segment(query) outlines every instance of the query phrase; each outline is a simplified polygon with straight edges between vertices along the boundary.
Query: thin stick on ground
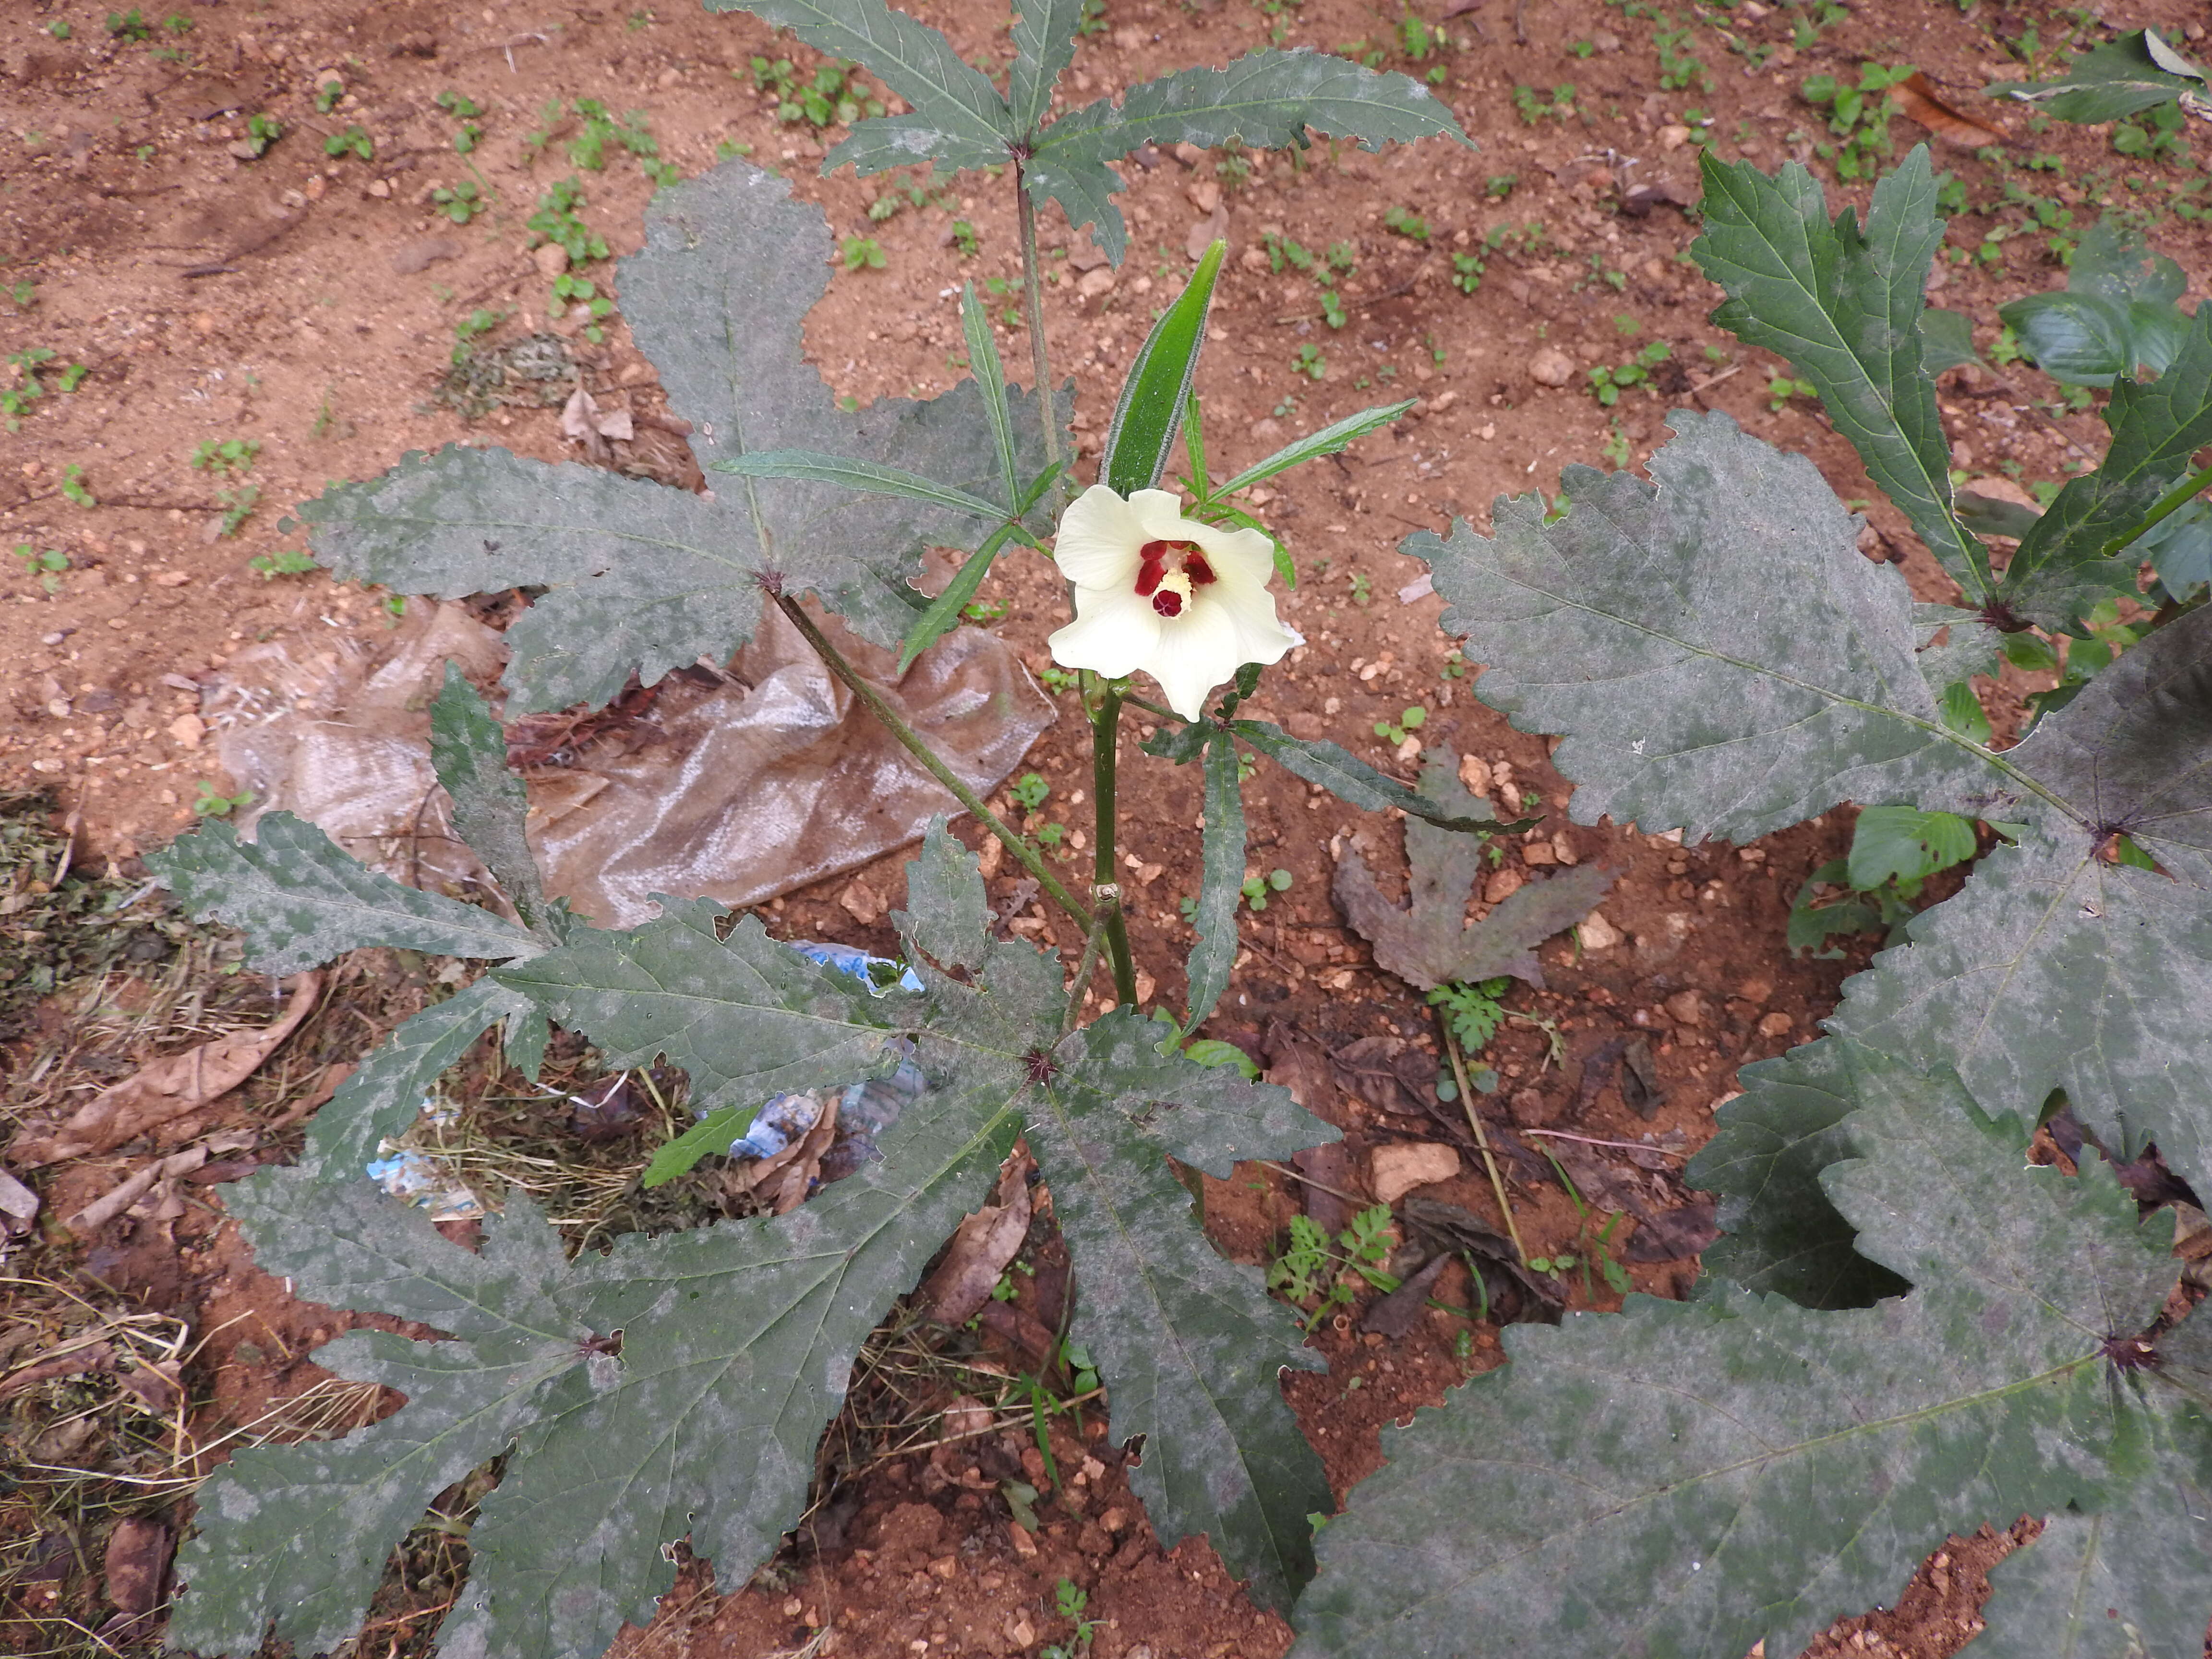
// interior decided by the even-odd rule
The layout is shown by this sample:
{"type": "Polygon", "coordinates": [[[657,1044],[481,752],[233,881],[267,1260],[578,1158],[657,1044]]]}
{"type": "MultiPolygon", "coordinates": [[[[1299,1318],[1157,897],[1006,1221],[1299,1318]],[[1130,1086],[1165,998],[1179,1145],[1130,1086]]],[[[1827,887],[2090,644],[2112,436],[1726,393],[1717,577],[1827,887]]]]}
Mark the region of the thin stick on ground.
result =
{"type": "Polygon", "coordinates": [[[1473,1100],[1473,1095],[1461,1049],[1448,1022],[1439,1018],[1439,1025],[1449,1055],[1458,1093],[1475,1143],[1480,1152],[1501,1211],[1504,1225],[1521,1265],[1526,1267],[1528,1256],[1518,1233],[1513,1212],[1503,1182],[1473,1100]]]}

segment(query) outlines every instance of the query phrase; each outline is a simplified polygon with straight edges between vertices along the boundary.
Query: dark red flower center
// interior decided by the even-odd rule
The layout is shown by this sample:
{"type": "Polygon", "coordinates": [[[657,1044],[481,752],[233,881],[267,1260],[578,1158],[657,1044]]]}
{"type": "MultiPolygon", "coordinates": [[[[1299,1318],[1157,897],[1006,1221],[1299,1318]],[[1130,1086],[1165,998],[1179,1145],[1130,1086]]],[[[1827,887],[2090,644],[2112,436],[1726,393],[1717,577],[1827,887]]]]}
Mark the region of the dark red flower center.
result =
{"type": "Polygon", "coordinates": [[[1156,613],[1166,617],[1176,617],[1185,610],[1186,600],[1179,582],[1163,587],[1163,583],[1171,571],[1180,572],[1192,590],[1218,580],[1196,544],[1187,541],[1152,540],[1140,548],[1140,563],[1135,587],[1138,596],[1151,599],[1156,613]]]}

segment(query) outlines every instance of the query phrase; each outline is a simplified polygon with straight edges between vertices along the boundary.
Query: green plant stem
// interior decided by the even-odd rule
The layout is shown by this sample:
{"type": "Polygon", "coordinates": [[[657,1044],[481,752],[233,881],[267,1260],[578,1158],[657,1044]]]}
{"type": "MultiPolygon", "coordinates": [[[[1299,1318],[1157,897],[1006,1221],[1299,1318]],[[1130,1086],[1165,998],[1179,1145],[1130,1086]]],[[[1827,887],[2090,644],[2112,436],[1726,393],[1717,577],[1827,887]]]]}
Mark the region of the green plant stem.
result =
{"type": "Polygon", "coordinates": [[[1085,948],[1073,979],[1069,987],[1061,1032],[1063,1039],[1075,1029],[1085,997],[1098,959],[1104,934],[1105,917],[1103,913],[1087,935],[1085,948]]]}
{"type": "Polygon", "coordinates": [[[1474,1097],[1461,1049],[1447,1020],[1439,1016],[1439,1027],[1448,1050],[1461,1102],[1501,1210],[1505,1227],[1521,1265],[1527,1267],[1528,1254],[1517,1231],[1516,1222],[1499,1172],[1474,1103],[1474,1097]]]}
{"type": "Polygon", "coordinates": [[[1024,167],[1017,159],[1013,173],[1024,281],[1024,308],[1030,333],[1035,386],[1048,465],[1061,464],[1064,459],[1054,406],[1043,312],[1035,207],[1026,191],[1024,167]]]}
{"type": "Polygon", "coordinates": [[[1092,896],[1103,922],[1106,947],[1110,958],[1119,1004],[1133,1008],[1138,1002],[1133,966],[1116,870],[1116,806],[1118,728],[1124,694],[1107,681],[1097,707],[1091,714],[1094,749],[1093,781],[1096,841],[1092,896]]]}
{"type": "Polygon", "coordinates": [[[984,828],[997,837],[1036,878],[1045,893],[1089,933],[1097,925],[1096,917],[1054,876],[1036,848],[991,812],[978,795],[951,772],[832,644],[796,600],[779,593],[775,602],[832,672],[922,765],[984,828]]]}
{"type": "Polygon", "coordinates": [[[2141,521],[2100,549],[2100,556],[2112,556],[2136,542],[2171,515],[2188,504],[2198,493],[2212,484],[2212,467],[2209,467],[2179,483],[2155,504],[2141,521]]]}

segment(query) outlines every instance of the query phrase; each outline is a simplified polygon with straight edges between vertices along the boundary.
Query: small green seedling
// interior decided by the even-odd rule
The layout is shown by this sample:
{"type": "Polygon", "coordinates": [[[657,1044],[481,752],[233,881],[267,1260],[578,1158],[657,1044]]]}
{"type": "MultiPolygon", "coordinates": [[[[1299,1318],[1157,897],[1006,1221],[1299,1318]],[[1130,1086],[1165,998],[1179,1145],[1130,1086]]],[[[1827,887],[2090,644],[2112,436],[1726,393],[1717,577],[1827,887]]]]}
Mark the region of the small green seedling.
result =
{"type": "Polygon", "coordinates": [[[284,129],[276,118],[265,113],[256,113],[247,118],[243,141],[255,158],[261,157],[283,135],[284,129]]]}
{"type": "Polygon", "coordinates": [[[1009,787],[1008,793],[1012,799],[1027,812],[1033,812],[1041,808],[1050,794],[1050,786],[1038,773],[1030,772],[1024,775],[1009,787]]]}
{"type": "Polygon", "coordinates": [[[1648,381],[1654,368],[1671,356],[1671,348],[1663,341],[1649,342],[1629,363],[1609,367],[1601,366],[1588,372],[1592,394],[1601,406],[1611,407],[1618,402],[1620,392],[1648,381]]]}
{"type": "Polygon", "coordinates": [[[757,55],[750,61],[753,86],[775,101],[777,120],[787,125],[803,121],[817,129],[848,125],[862,118],[883,116],[885,109],[852,64],[825,64],[811,80],[804,80],[789,59],[769,60],[757,55]]]}
{"type": "Polygon", "coordinates": [[[234,811],[250,804],[253,797],[251,791],[242,791],[235,796],[225,796],[217,792],[212,782],[202,779],[198,785],[198,794],[191,805],[192,813],[200,817],[227,817],[234,811]]]}
{"type": "Polygon", "coordinates": [[[1255,876],[1249,878],[1242,884],[1241,891],[1246,904],[1255,913],[1263,912],[1267,908],[1270,895],[1285,892],[1294,883],[1294,875],[1286,869],[1277,868],[1264,877],[1255,876]]]}
{"type": "Polygon", "coordinates": [[[220,441],[208,439],[198,445],[189,461],[191,468],[218,476],[241,476],[252,470],[261,446],[258,440],[232,439],[220,441]]]}
{"type": "Polygon", "coordinates": [[[125,13],[110,12],[106,16],[106,29],[112,39],[140,43],[152,38],[154,27],[143,17],[140,9],[134,8],[125,13]]]}
{"type": "Polygon", "coordinates": [[[1767,388],[1771,412],[1778,412],[1793,398],[1814,399],[1817,397],[1816,387],[1808,380],[1785,375],[1770,377],[1767,388]]]}
{"type": "Polygon", "coordinates": [[[1088,1604],[1088,1594],[1067,1577],[1059,1579],[1055,1591],[1055,1611],[1061,1619],[1073,1622],[1075,1627],[1068,1643],[1048,1644],[1040,1650],[1040,1659],[1077,1659],[1087,1653],[1092,1643],[1094,1632],[1103,1621],[1082,1619],[1088,1604]]]}
{"type": "Polygon", "coordinates": [[[248,560],[248,567],[257,572],[267,581],[280,576],[311,574],[321,568],[311,555],[302,550],[285,550],[271,554],[257,555],[248,560]]]}
{"type": "Polygon", "coordinates": [[[1828,128],[1838,142],[1817,146],[1823,159],[1832,160],[1838,179],[1852,180],[1875,174],[1882,159],[1894,153],[1887,126],[1893,111],[1887,90],[1916,73],[1911,65],[1887,66],[1868,63],[1856,86],[1828,74],[1808,77],[1800,89],[1808,102],[1828,111],[1828,128]]]}
{"type": "Polygon", "coordinates": [[[1356,1292],[1346,1278],[1352,1274],[1385,1294],[1398,1288],[1398,1279],[1383,1269],[1390,1253],[1391,1210],[1384,1204],[1357,1212],[1334,1239],[1304,1215],[1291,1218],[1286,1247],[1267,1269],[1267,1286],[1296,1305],[1316,1302],[1305,1322],[1309,1332],[1336,1310],[1351,1306],[1356,1292]]]}
{"type": "Polygon", "coordinates": [[[1453,982],[1437,987],[1427,994],[1428,1004],[1441,1008],[1455,1040],[1468,1054],[1476,1054],[1492,1041],[1506,1014],[1501,1000],[1514,981],[1508,976],[1500,976],[1474,983],[1453,982]]]}
{"type": "Polygon", "coordinates": [[[1395,746],[1402,744],[1412,732],[1418,731],[1425,723],[1426,713],[1425,707],[1409,706],[1404,709],[1397,721],[1378,720],[1374,725],[1375,734],[1395,746]]]}
{"type": "Polygon", "coordinates": [[[326,155],[337,158],[350,154],[365,162],[373,160],[374,153],[374,142],[365,130],[357,124],[349,124],[344,130],[325,137],[324,147],[326,155]]]}
{"type": "Polygon", "coordinates": [[[1430,228],[1425,217],[1403,206],[1391,208],[1385,213],[1382,223],[1393,233],[1418,242],[1426,242],[1430,234],[1430,228]]]}
{"type": "Polygon", "coordinates": [[[74,504],[82,508],[90,509],[97,506],[96,499],[83,482],[83,467],[78,464],[71,463],[65,465],[58,487],[61,494],[74,504]]]}
{"type": "Polygon", "coordinates": [[[487,205],[477,184],[473,180],[461,180],[450,188],[441,187],[432,190],[432,200],[436,209],[457,224],[465,225],[487,205]]]}
{"type": "Polygon", "coordinates": [[[573,177],[555,183],[540,199],[536,210],[525,224],[542,242],[558,244],[567,252],[571,266],[609,258],[610,249],[605,240],[586,226],[581,215],[587,200],[580,180],[573,177]]]}
{"type": "Polygon", "coordinates": [[[872,237],[849,236],[842,240],[842,252],[843,268],[848,271],[864,270],[883,270],[887,264],[886,255],[879,241],[872,237]]]}
{"type": "Polygon", "coordinates": [[[37,577],[42,588],[50,595],[58,592],[61,586],[60,574],[70,568],[70,561],[65,553],[57,549],[38,550],[29,543],[19,543],[13,550],[15,556],[23,562],[25,574],[37,577]]]}
{"type": "Polygon", "coordinates": [[[1526,84],[1516,85],[1512,95],[1513,105],[1524,125],[1534,125],[1546,118],[1565,120],[1575,116],[1576,88],[1572,83],[1559,83],[1548,101],[1532,87],[1526,84]]]}
{"type": "Polygon", "coordinates": [[[980,241],[972,222],[963,219],[954,220],[949,229],[953,246],[963,259],[972,258],[980,253],[980,241]]]}
{"type": "Polygon", "coordinates": [[[1298,345],[1290,365],[1293,373],[1304,375],[1315,381],[1323,380],[1328,372],[1325,356],[1318,346],[1310,343],[1298,345]]]}
{"type": "Polygon", "coordinates": [[[453,149],[460,155],[470,155],[482,141],[482,129],[475,118],[485,113],[483,108],[471,100],[456,91],[447,90],[438,94],[434,102],[460,123],[453,140],[453,149]]]}
{"type": "Polygon", "coordinates": [[[1478,256],[1469,253],[1455,253],[1452,257],[1453,274],[1450,279],[1452,286],[1464,294],[1472,295],[1479,290],[1486,268],[1486,262],[1478,256]]]}

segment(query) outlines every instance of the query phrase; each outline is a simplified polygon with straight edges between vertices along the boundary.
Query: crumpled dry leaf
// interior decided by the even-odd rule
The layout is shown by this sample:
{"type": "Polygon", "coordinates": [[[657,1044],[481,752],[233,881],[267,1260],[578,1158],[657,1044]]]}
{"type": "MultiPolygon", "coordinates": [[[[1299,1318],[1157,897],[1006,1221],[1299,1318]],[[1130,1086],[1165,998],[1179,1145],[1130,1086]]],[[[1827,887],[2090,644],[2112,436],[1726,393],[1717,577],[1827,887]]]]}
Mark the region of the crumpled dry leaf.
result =
{"type": "MultiPolygon", "coordinates": [[[[1454,981],[1469,982],[1506,975],[1540,988],[1545,981],[1535,951],[1545,940],[1579,922],[1595,907],[1619,872],[1611,867],[1589,864],[1528,880],[1471,927],[1464,920],[1468,902],[1488,867],[1484,854],[1489,837],[1447,830],[1409,817],[1404,826],[1408,870],[1408,907],[1401,908],[1381,894],[1356,841],[1342,848],[1332,886],[1333,896],[1355,930],[1372,943],[1376,963],[1423,991],[1454,981]]],[[[1458,756],[1440,746],[1425,756],[1419,793],[1449,809],[1475,814],[1480,805],[1458,778],[1458,756]]]]}
{"type": "Polygon", "coordinates": [[[839,1111],[840,1095],[834,1091],[825,1091],[823,1109],[816,1123],[803,1135],[769,1157],[758,1160],[736,1175],[738,1183],[760,1195],[775,1215],[786,1215],[804,1201],[820,1170],[821,1161],[835,1139],[839,1111]]]}
{"type": "Polygon", "coordinates": [[[92,1200],[70,1217],[66,1224],[72,1232],[82,1237],[89,1236],[112,1218],[134,1206],[159,1183],[198,1169],[206,1161],[210,1149],[204,1142],[148,1164],[98,1199],[92,1200]]]}
{"type": "Polygon", "coordinates": [[[1376,1036],[1358,1039],[1328,1055],[1339,1088],[1382,1110],[1401,1115],[1425,1115],[1428,1100],[1433,1099],[1437,1063],[1432,1057],[1399,1037],[1376,1036]]]}
{"type": "Polygon", "coordinates": [[[1437,1251],[1464,1253],[1482,1270],[1495,1315],[1503,1323],[1522,1318],[1556,1323],[1564,1304],[1561,1287],[1547,1276],[1536,1274],[1522,1266],[1510,1239],[1492,1228],[1464,1206],[1410,1194],[1398,1206],[1399,1218],[1413,1232],[1437,1251]]]}
{"type": "Polygon", "coordinates": [[[159,1604],[173,1542],[168,1528],[159,1522],[131,1517],[119,1522],[109,1537],[104,1560],[106,1598],[124,1620],[135,1620],[152,1612],[159,1604]]]}
{"type": "Polygon", "coordinates": [[[1963,114],[1940,98],[1923,74],[1917,72],[1889,89],[1889,96],[1903,113],[1948,142],[1966,149],[2002,145],[2008,142],[2006,134],[1987,123],[1963,114]]]}
{"type": "Polygon", "coordinates": [[[1358,1322],[1360,1332],[1379,1334],[1393,1340],[1403,1339],[1424,1309],[1435,1283],[1451,1259],[1449,1254],[1437,1254],[1400,1285],[1399,1288],[1372,1304],[1358,1322]]]}
{"type": "Polygon", "coordinates": [[[595,460],[604,460],[608,453],[605,440],[634,441],[635,429],[631,411],[626,408],[603,411],[595,398],[580,384],[562,410],[560,424],[563,435],[584,444],[587,452],[595,460]]]}
{"type": "Polygon", "coordinates": [[[310,970],[290,980],[291,998],[276,1023],[257,1032],[234,1034],[155,1061],[95,1097],[51,1136],[18,1143],[10,1148],[10,1158],[21,1167],[36,1168],[66,1158],[105,1152],[219,1097],[249,1078],[307,1016],[319,996],[324,981],[320,970],[310,970]]]}
{"type": "Polygon", "coordinates": [[[916,1302],[930,1318],[945,1326],[959,1327],[978,1314],[1020,1249],[1030,1226],[1031,1206],[1028,1174],[1035,1162],[1024,1152],[1008,1158],[998,1182],[994,1201],[963,1219],[939,1264],[921,1287],[916,1302]]]}

